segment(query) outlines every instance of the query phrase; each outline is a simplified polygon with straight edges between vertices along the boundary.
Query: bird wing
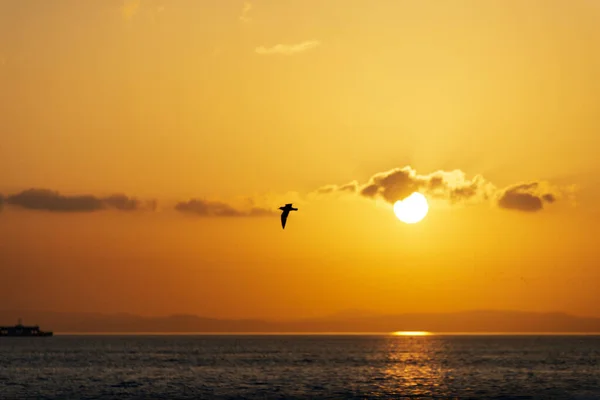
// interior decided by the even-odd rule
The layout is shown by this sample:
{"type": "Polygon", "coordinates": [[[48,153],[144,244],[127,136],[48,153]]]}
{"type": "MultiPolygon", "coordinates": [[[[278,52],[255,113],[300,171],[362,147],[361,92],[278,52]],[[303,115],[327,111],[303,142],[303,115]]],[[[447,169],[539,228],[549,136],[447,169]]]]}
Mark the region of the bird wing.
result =
{"type": "Polygon", "coordinates": [[[286,211],[282,212],[281,217],[281,221],[282,227],[284,230],[286,223],[289,212],[287,209],[286,211]]]}

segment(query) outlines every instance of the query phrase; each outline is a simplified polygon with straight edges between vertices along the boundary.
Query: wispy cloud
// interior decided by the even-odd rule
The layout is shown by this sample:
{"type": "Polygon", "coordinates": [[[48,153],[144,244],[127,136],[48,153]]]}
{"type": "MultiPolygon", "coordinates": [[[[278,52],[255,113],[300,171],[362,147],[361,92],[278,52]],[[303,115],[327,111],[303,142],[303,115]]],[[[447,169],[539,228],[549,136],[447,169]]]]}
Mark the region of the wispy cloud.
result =
{"type": "Polygon", "coordinates": [[[141,2],[141,0],[124,0],[123,4],[121,8],[123,18],[126,20],[130,20],[139,10],[141,2]]]}
{"type": "Polygon", "coordinates": [[[280,54],[281,55],[292,55],[307,51],[315,48],[321,45],[321,42],[316,40],[311,40],[296,44],[278,44],[274,46],[269,48],[262,46],[256,48],[255,51],[257,54],[264,55],[280,54]]]}
{"type": "Polygon", "coordinates": [[[239,18],[240,20],[241,21],[246,23],[251,21],[251,19],[248,14],[249,14],[253,7],[251,3],[246,1],[243,6],[242,12],[239,18]]]}

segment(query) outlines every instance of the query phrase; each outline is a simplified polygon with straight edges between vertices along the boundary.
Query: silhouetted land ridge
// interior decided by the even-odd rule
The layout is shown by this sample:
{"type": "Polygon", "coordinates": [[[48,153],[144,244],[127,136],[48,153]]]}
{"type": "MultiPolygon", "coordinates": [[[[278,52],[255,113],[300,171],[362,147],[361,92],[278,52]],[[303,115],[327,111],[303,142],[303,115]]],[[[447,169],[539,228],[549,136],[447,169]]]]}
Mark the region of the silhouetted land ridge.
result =
{"type": "Polygon", "coordinates": [[[542,313],[507,311],[471,311],[451,313],[420,313],[388,315],[365,313],[344,312],[327,317],[284,321],[272,321],[252,319],[234,320],[208,318],[191,315],[173,315],[161,317],[146,317],[128,314],[68,313],[41,311],[25,311],[5,310],[0,312],[0,324],[14,322],[21,316],[25,322],[42,326],[57,332],[87,333],[134,332],[171,332],[175,333],[200,332],[240,333],[245,332],[267,333],[316,332],[380,332],[384,333],[396,331],[466,332],[489,332],[508,333],[512,332],[585,333],[593,333],[600,332],[600,318],[575,316],[562,313],[542,313]]]}

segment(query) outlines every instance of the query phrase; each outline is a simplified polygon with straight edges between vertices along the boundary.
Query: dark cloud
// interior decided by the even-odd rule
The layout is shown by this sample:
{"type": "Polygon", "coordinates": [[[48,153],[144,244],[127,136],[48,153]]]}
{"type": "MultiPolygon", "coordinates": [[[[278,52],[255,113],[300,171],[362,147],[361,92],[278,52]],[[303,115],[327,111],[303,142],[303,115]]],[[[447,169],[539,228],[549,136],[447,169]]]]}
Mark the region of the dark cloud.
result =
{"type": "Polygon", "coordinates": [[[330,185],[319,189],[317,193],[346,192],[356,192],[365,197],[370,198],[380,197],[392,204],[405,198],[417,190],[436,198],[444,198],[452,202],[467,201],[477,198],[488,198],[492,188],[491,184],[487,182],[479,175],[469,180],[463,172],[458,170],[450,171],[438,171],[428,175],[419,175],[409,166],[401,168],[396,168],[389,171],[378,173],[372,176],[366,184],[360,186],[357,181],[341,186],[330,185]]]}
{"type": "Polygon", "coordinates": [[[57,192],[44,189],[29,189],[17,194],[7,197],[7,203],[11,205],[33,210],[40,210],[60,212],[91,212],[100,210],[104,208],[102,200],[90,195],[66,196],[61,195],[57,192]]]}
{"type": "Polygon", "coordinates": [[[394,203],[405,198],[414,192],[420,189],[421,182],[414,171],[409,166],[401,169],[394,169],[390,171],[377,174],[372,177],[367,187],[363,189],[362,194],[368,197],[372,197],[378,195],[390,203],[394,203]]]}
{"type": "Polygon", "coordinates": [[[110,196],[105,198],[101,198],[91,195],[74,195],[72,196],[62,195],[58,192],[45,189],[28,189],[17,194],[11,195],[6,198],[5,202],[10,205],[31,210],[37,210],[55,212],[93,212],[108,209],[114,209],[124,211],[135,211],[144,208],[144,204],[139,200],[119,194],[110,196]]]}
{"type": "Polygon", "coordinates": [[[175,209],[180,212],[193,214],[205,217],[256,217],[277,215],[274,211],[258,207],[254,207],[247,211],[238,210],[230,205],[222,202],[192,199],[188,201],[176,204],[175,209]]]}
{"type": "Polygon", "coordinates": [[[549,203],[556,201],[556,195],[550,193],[546,193],[540,190],[540,185],[536,182],[531,183],[520,184],[509,187],[502,191],[498,199],[498,206],[505,209],[527,212],[535,212],[543,209],[544,202],[549,203]]]}
{"type": "Polygon", "coordinates": [[[370,198],[374,197],[377,193],[379,189],[378,185],[374,184],[371,184],[366,186],[361,189],[360,194],[366,197],[370,197],[370,198]]]}

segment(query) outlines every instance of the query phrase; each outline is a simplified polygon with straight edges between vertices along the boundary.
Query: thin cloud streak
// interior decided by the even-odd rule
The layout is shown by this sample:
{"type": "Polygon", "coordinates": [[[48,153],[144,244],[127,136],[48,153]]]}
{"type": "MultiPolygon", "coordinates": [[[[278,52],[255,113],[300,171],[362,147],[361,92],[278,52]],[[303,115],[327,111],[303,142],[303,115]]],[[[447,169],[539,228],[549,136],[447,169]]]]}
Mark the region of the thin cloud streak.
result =
{"type": "Polygon", "coordinates": [[[176,204],[175,209],[180,212],[202,217],[261,217],[278,215],[274,211],[258,207],[253,207],[248,210],[243,210],[237,209],[227,203],[216,201],[210,201],[198,199],[192,199],[186,202],[181,202],[176,204]]]}
{"type": "Polygon", "coordinates": [[[292,55],[308,51],[317,47],[321,45],[321,42],[316,40],[312,40],[290,45],[286,44],[278,44],[272,47],[267,48],[263,46],[257,47],[255,50],[256,53],[262,55],[271,55],[275,54],[286,55],[292,55]]]}

